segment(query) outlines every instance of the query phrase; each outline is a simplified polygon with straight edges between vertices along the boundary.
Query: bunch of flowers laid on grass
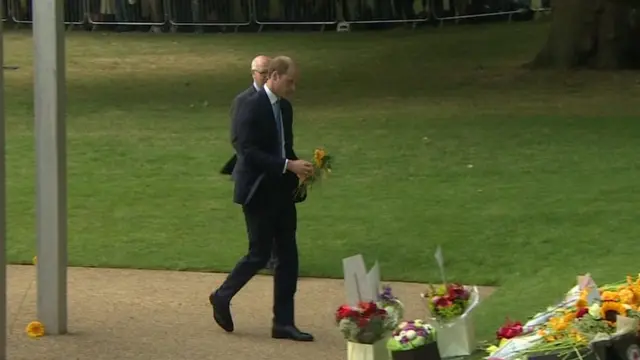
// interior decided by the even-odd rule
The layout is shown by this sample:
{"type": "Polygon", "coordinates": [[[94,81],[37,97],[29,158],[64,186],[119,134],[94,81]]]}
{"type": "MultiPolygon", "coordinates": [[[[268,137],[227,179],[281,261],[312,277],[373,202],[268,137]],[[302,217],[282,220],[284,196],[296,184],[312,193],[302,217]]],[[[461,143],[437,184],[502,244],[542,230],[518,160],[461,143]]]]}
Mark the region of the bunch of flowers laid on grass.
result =
{"type": "MultiPolygon", "coordinates": [[[[604,335],[610,335],[618,331],[617,324],[619,316],[630,318],[640,318],[638,307],[640,303],[640,276],[635,279],[629,276],[624,282],[606,285],[599,288],[596,293],[599,297],[589,299],[589,295],[593,288],[585,288],[577,292],[577,299],[572,294],[576,293],[575,288],[569,291],[566,299],[558,305],[549,309],[545,313],[537,314],[531,326],[525,325],[521,334],[507,340],[503,337],[498,348],[492,347],[487,349],[490,354],[490,358],[494,357],[502,359],[514,359],[530,354],[551,353],[561,356],[571,356],[581,358],[589,351],[588,344],[595,339],[604,335]],[[546,319],[543,323],[538,319],[546,319]]],[[[506,335],[509,331],[501,329],[497,331],[500,339],[500,334],[506,335]]]]}
{"type": "Polygon", "coordinates": [[[405,351],[415,349],[436,341],[436,331],[432,326],[419,319],[400,323],[393,332],[391,337],[387,343],[387,348],[391,351],[405,351]]]}
{"type": "Polygon", "coordinates": [[[378,296],[378,305],[384,309],[387,313],[395,328],[402,320],[404,315],[404,306],[402,302],[394,295],[391,286],[385,285],[382,292],[378,296]]]}
{"type": "Polygon", "coordinates": [[[498,349],[506,344],[509,340],[517,337],[523,334],[525,329],[520,321],[511,321],[508,317],[504,323],[496,332],[496,343],[490,344],[486,349],[487,353],[491,354],[495,353],[498,349]]]}
{"type": "Polygon", "coordinates": [[[433,317],[440,322],[445,322],[450,321],[464,314],[470,303],[472,293],[469,289],[459,284],[446,284],[448,285],[438,287],[430,286],[427,292],[420,295],[426,300],[429,309],[433,317]]]}
{"type": "Polygon", "coordinates": [[[327,153],[323,148],[318,148],[314,150],[313,162],[312,160],[314,170],[311,176],[304,178],[300,178],[300,183],[296,191],[296,196],[305,196],[308,190],[310,190],[314,184],[318,183],[328,175],[332,170],[332,156],[327,153]]]}
{"type": "Polygon", "coordinates": [[[518,321],[512,321],[507,318],[504,324],[500,327],[496,333],[496,337],[498,341],[505,339],[509,339],[514,338],[522,334],[524,330],[522,323],[518,321]]]}
{"type": "Polygon", "coordinates": [[[362,344],[373,344],[385,338],[394,328],[394,320],[388,316],[387,311],[380,307],[374,302],[362,302],[355,306],[342,305],[336,312],[335,319],[336,323],[346,340],[350,342],[362,344]]]}

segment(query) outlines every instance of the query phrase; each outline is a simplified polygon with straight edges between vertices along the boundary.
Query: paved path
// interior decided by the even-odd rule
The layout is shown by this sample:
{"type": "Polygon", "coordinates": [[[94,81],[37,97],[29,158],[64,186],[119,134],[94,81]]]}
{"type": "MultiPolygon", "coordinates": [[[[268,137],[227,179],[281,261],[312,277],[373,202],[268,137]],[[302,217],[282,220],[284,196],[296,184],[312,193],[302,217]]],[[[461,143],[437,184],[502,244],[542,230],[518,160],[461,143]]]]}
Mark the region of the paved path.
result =
{"type": "MultiPolygon", "coordinates": [[[[272,278],[267,276],[258,276],[235,298],[232,309],[236,325],[236,333],[227,334],[213,324],[207,294],[224,278],[224,274],[159,271],[69,268],[69,334],[64,336],[48,336],[34,340],[27,337],[23,330],[30,321],[35,320],[36,299],[35,268],[31,266],[8,266],[8,358],[12,360],[124,360],[128,359],[171,360],[230,360],[247,359],[310,360],[345,359],[345,344],[332,321],[333,312],[344,300],[343,282],[339,280],[315,279],[300,279],[297,299],[297,322],[300,328],[312,332],[316,337],[316,342],[306,344],[269,338],[270,330],[272,295],[272,278]]],[[[418,295],[425,287],[418,284],[397,283],[392,285],[395,293],[407,305],[407,317],[423,317],[426,311],[418,295]]],[[[492,290],[485,288],[480,292],[482,296],[488,295],[492,290]]]]}

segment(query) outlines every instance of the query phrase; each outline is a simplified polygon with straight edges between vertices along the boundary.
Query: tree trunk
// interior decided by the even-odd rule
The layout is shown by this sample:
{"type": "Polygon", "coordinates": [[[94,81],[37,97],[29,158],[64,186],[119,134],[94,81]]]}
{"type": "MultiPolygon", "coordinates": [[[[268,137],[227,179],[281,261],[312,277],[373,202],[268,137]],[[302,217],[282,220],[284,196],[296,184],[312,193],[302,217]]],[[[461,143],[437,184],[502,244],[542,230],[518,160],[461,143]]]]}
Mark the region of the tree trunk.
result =
{"type": "Polygon", "coordinates": [[[635,7],[637,0],[560,0],[552,2],[553,16],[550,33],[546,44],[530,64],[534,68],[558,68],[562,69],[577,68],[610,69],[640,68],[640,34],[635,7]]]}

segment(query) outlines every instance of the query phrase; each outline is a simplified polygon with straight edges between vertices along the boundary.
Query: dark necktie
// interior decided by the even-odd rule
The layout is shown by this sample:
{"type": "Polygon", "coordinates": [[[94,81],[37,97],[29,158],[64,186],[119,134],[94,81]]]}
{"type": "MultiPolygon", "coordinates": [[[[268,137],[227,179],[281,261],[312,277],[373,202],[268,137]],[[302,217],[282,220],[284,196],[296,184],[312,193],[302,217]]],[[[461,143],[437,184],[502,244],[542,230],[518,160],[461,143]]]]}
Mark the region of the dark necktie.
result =
{"type": "Polygon", "coordinates": [[[285,155],[284,144],[283,133],[282,116],[280,104],[280,100],[277,100],[273,105],[274,119],[275,117],[276,124],[276,128],[277,130],[279,143],[281,147],[281,151],[283,158],[285,155]]]}

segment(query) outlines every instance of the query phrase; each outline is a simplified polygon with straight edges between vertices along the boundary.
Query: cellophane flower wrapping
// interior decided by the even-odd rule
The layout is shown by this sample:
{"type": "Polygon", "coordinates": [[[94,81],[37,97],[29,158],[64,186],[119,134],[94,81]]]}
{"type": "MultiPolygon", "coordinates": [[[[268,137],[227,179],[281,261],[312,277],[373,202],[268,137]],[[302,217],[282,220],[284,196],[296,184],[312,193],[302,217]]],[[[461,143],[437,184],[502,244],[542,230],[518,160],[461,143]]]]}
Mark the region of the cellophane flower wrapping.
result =
{"type": "Polygon", "coordinates": [[[457,284],[451,284],[438,288],[431,287],[429,291],[422,295],[426,302],[431,315],[431,321],[437,333],[437,342],[441,358],[464,356],[470,355],[476,348],[475,330],[472,317],[472,313],[479,302],[479,296],[477,287],[468,287],[457,284]]]}
{"type": "Polygon", "coordinates": [[[373,344],[386,338],[394,328],[394,319],[388,316],[387,311],[380,307],[374,302],[362,302],[355,306],[342,305],[336,312],[336,322],[339,329],[347,341],[362,344],[373,344]]]}
{"type": "Polygon", "coordinates": [[[394,296],[391,287],[387,285],[385,285],[382,292],[378,297],[378,306],[382,307],[387,313],[394,328],[398,326],[402,322],[404,315],[405,310],[404,305],[398,298],[394,296]]]}
{"type": "Polygon", "coordinates": [[[593,287],[587,287],[575,286],[567,292],[562,301],[533,316],[524,326],[522,335],[503,342],[489,353],[489,358],[498,358],[504,360],[510,360],[522,358],[532,353],[560,353],[562,356],[578,352],[601,341],[610,342],[615,342],[616,336],[637,332],[640,306],[640,274],[637,278],[627,277],[625,281],[600,286],[596,293],[600,296],[590,297],[593,287]]]}

